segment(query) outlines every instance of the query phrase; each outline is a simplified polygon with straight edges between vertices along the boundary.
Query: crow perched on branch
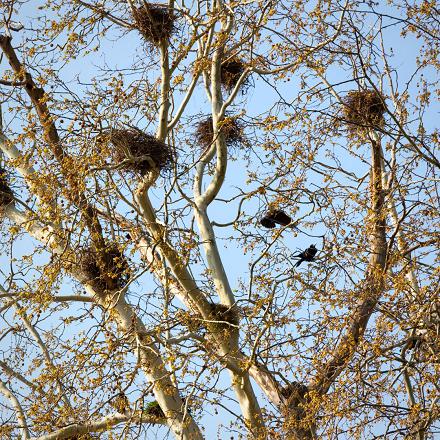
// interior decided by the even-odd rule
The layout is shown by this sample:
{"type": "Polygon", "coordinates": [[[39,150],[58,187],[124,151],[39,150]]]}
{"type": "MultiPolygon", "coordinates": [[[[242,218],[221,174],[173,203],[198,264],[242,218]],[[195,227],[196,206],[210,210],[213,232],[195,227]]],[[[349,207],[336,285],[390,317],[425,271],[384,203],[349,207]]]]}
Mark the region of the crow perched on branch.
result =
{"type": "Polygon", "coordinates": [[[304,261],[310,262],[313,261],[317,252],[316,246],[312,244],[311,246],[302,252],[294,256],[299,258],[298,262],[294,266],[297,267],[304,261]]]}

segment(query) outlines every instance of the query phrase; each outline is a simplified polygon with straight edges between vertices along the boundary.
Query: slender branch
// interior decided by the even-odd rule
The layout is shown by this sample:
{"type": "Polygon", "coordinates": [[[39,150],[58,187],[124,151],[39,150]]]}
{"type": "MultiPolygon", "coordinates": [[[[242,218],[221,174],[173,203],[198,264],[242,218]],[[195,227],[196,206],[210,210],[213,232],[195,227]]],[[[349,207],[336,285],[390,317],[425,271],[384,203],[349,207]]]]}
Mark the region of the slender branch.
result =
{"type": "Polygon", "coordinates": [[[0,368],[2,368],[6,373],[15,378],[30,388],[34,391],[38,391],[39,387],[28,380],[22,375],[11,368],[3,361],[0,360],[0,368]]]}
{"type": "Polygon", "coordinates": [[[33,337],[40,348],[43,354],[47,364],[55,375],[56,376],[55,380],[59,394],[65,405],[73,411],[73,408],[66,394],[65,394],[63,385],[56,371],[57,369],[48,350],[46,345],[42,339],[40,335],[36,329],[28,319],[26,314],[22,308],[15,306],[18,314],[23,322],[25,327],[33,337]]]}
{"type": "Polygon", "coordinates": [[[0,379],[0,391],[11,403],[17,415],[17,419],[18,419],[22,434],[22,440],[26,440],[30,438],[29,430],[23,410],[18,400],[15,396],[7,387],[5,382],[0,379]]]}

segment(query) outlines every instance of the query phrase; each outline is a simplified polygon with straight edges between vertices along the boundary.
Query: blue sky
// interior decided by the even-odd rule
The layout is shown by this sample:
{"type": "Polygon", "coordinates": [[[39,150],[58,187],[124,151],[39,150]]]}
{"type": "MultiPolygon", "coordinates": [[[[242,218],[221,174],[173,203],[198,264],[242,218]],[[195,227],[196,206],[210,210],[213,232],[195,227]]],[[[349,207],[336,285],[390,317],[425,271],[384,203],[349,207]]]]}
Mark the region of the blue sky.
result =
{"type": "MultiPolygon", "coordinates": [[[[131,65],[134,56],[139,57],[142,53],[139,49],[139,35],[134,31],[121,38],[102,41],[101,50],[86,57],[71,61],[62,69],[62,79],[73,87],[77,80],[86,83],[94,76],[97,66],[107,65],[116,69],[125,69],[131,65]],[[132,48],[137,48],[137,55],[132,48]]],[[[412,37],[402,40],[395,28],[391,26],[385,33],[386,44],[394,49],[393,67],[398,71],[399,81],[402,85],[409,80],[415,68],[415,59],[421,43],[412,37]]],[[[217,228],[219,240],[218,244],[233,288],[238,289],[240,279],[247,280],[249,259],[243,258],[243,252],[233,243],[229,243],[227,239],[231,233],[230,227],[227,231],[217,228]]],[[[240,98],[247,112],[247,117],[256,117],[267,109],[267,103],[276,101],[280,96],[266,82],[254,75],[253,79],[255,86],[251,88],[246,96],[240,98]]],[[[243,187],[246,177],[246,162],[240,159],[229,163],[227,179],[219,197],[226,198],[237,193],[237,188],[243,187]]],[[[303,233],[294,234],[287,229],[282,236],[286,254],[293,253],[315,242],[319,248],[323,241],[318,238],[312,238],[303,233]]],[[[216,202],[209,208],[209,214],[219,223],[230,221],[234,217],[237,203],[225,207],[224,203],[216,202]]],[[[209,113],[210,105],[202,89],[200,87],[187,108],[187,114],[209,113]]],[[[218,423],[228,423],[227,413],[220,410],[220,415],[205,421],[207,439],[217,436],[218,423]]],[[[299,82],[294,80],[278,85],[278,91],[288,102],[294,100],[299,90],[299,82]]],[[[30,2],[20,13],[19,19],[27,26],[29,17],[44,13],[34,9],[40,2],[30,2]]],[[[347,155],[339,158],[343,164],[353,164],[352,171],[359,174],[365,173],[365,167],[347,155]]],[[[328,81],[339,81],[341,77],[346,80],[351,79],[348,73],[336,68],[329,71],[328,81]]],[[[17,243],[16,249],[18,253],[24,254],[30,252],[34,245],[30,240],[26,238],[17,243]]],[[[247,212],[257,212],[264,209],[259,198],[255,198],[245,205],[247,212]]],[[[155,206],[160,206],[163,191],[159,190],[152,193],[152,200],[155,206]]],[[[307,232],[318,236],[327,232],[318,225],[307,232]]],[[[436,122],[434,117],[428,120],[427,129],[434,129],[436,122]]],[[[340,86],[340,91],[344,92],[353,88],[353,83],[340,86]]],[[[221,381],[226,390],[229,386],[229,380],[225,374],[221,381]]],[[[19,132],[19,130],[6,114],[4,119],[19,132]]],[[[70,284],[64,284],[62,293],[70,293],[70,284]]],[[[14,34],[14,41],[18,41],[27,34],[14,34]]],[[[432,113],[438,117],[438,105],[432,107],[432,113]]],[[[315,175],[313,184],[320,186],[320,178],[315,175]]],[[[381,4],[380,8],[387,12],[391,11],[388,6],[381,4]]],[[[286,107],[286,111],[295,112],[294,108],[286,107]]],[[[53,321],[49,320],[44,323],[49,327],[53,321]]],[[[145,276],[145,283],[149,283],[149,278],[145,276]]],[[[414,84],[411,84],[411,91],[414,91],[414,84]]],[[[6,67],[3,59],[1,67],[6,67]]],[[[261,230],[262,235],[269,233],[261,230]]],[[[308,266],[300,269],[306,271],[308,266]]],[[[425,75],[429,76],[429,69],[425,75]]],[[[288,205],[285,210],[290,211],[288,205]]]]}

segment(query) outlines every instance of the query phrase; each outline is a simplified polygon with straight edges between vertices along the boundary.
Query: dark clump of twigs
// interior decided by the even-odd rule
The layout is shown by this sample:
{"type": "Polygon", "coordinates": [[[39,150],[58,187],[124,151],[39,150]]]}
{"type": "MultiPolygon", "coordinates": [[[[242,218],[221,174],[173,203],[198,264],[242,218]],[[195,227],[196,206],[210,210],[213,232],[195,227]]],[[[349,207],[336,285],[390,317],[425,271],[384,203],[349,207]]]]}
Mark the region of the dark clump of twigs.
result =
{"type": "Polygon", "coordinates": [[[165,415],[158,402],[156,401],[152,401],[147,404],[143,411],[144,414],[155,418],[159,420],[164,419],[165,419],[165,415]]]}
{"type": "MultiPolygon", "coordinates": [[[[240,147],[244,140],[243,127],[238,118],[232,117],[227,117],[219,123],[219,130],[224,136],[227,147],[232,149],[240,147]]],[[[212,117],[208,117],[197,124],[195,134],[197,142],[205,149],[215,142],[214,136],[213,121],[212,117]]]]}
{"type": "Polygon", "coordinates": [[[170,146],[155,137],[135,128],[129,128],[127,129],[113,129],[109,134],[110,142],[115,146],[114,155],[114,160],[121,164],[121,168],[137,173],[144,174],[155,169],[166,172],[171,170],[175,160],[175,156],[170,146]]]}
{"type": "MultiPolygon", "coordinates": [[[[220,80],[223,87],[228,91],[232,91],[235,87],[238,81],[244,72],[246,67],[242,60],[238,57],[234,57],[230,59],[225,61],[221,65],[221,71],[220,80]]],[[[249,74],[243,81],[240,85],[240,88],[242,92],[246,91],[250,84],[250,79],[249,74]]]]}
{"type": "Polygon", "coordinates": [[[185,312],[180,312],[177,317],[180,323],[188,327],[189,330],[195,332],[208,328],[215,333],[223,332],[224,330],[231,331],[235,331],[239,324],[239,314],[236,306],[231,307],[226,305],[215,303],[211,303],[208,318],[203,318],[200,314],[196,314],[185,312]]]}
{"type": "Polygon", "coordinates": [[[165,40],[169,40],[175,29],[174,23],[175,17],[173,10],[166,5],[162,4],[148,3],[144,2],[142,6],[133,10],[133,17],[137,28],[146,40],[151,43],[156,45],[165,40]]]}
{"type": "Polygon", "coordinates": [[[82,272],[86,275],[91,286],[100,291],[109,291],[119,289],[123,287],[128,283],[130,276],[130,272],[128,263],[122,252],[116,244],[112,243],[105,248],[98,251],[94,245],[84,250],[81,255],[80,264],[82,272]]]}
{"type": "Polygon", "coordinates": [[[293,382],[288,385],[280,390],[281,393],[286,400],[287,405],[293,407],[297,406],[306,399],[306,396],[309,391],[308,387],[305,385],[297,382],[293,382]]]}
{"type": "Polygon", "coordinates": [[[355,132],[359,130],[382,126],[384,122],[384,114],[386,110],[383,96],[375,90],[363,90],[361,91],[352,91],[348,93],[343,102],[342,111],[342,115],[344,122],[348,123],[349,130],[355,132]]]}
{"type": "Polygon", "coordinates": [[[14,198],[13,193],[10,187],[9,186],[6,171],[4,168],[0,167],[0,207],[5,207],[11,203],[13,202],[14,198]]]}
{"type": "Polygon", "coordinates": [[[217,326],[225,328],[236,327],[239,325],[239,317],[236,308],[221,304],[211,304],[210,320],[215,322],[217,326]]]}

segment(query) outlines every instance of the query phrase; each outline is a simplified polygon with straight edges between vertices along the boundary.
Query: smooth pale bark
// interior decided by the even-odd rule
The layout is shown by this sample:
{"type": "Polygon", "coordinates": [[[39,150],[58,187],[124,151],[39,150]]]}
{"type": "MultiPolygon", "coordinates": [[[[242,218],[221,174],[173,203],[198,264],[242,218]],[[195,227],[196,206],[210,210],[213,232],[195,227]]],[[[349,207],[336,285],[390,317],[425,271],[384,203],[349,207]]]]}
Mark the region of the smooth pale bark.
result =
{"type": "Polygon", "coordinates": [[[14,394],[9,390],[5,383],[0,378],[0,391],[11,403],[15,411],[22,435],[22,440],[26,440],[30,438],[30,435],[24,412],[18,400],[14,394]]]}
{"type": "Polygon", "coordinates": [[[195,218],[199,229],[203,247],[205,252],[207,263],[218,295],[221,303],[230,307],[234,306],[235,299],[219,253],[214,232],[210,221],[204,207],[198,207],[195,210],[195,218]]]}
{"type": "MultiPolygon", "coordinates": [[[[119,330],[127,336],[132,336],[131,340],[134,353],[138,354],[141,360],[140,365],[146,377],[152,384],[155,397],[167,417],[167,423],[176,438],[186,440],[198,440],[203,438],[198,426],[190,415],[183,413],[184,403],[180,396],[179,392],[170,379],[170,375],[161,359],[159,350],[152,341],[144,325],[138,317],[131,305],[126,302],[123,293],[115,292],[116,302],[104,293],[93,289],[88,283],[87,275],[81,272],[79,268],[73,267],[71,274],[84,284],[87,290],[97,303],[107,309],[111,309],[118,325],[119,330]]],[[[17,210],[12,204],[4,208],[4,214],[19,226],[27,230],[29,234],[50,248],[55,253],[60,254],[69,250],[67,246],[61,246],[57,238],[54,228],[42,225],[17,210]]]]}
{"type": "Polygon", "coordinates": [[[0,361],[0,368],[8,375],[18,380],[27,386],[34,391],[38,391],[38,386],[28,380],[22,375],[11,368],[4,361],[0,361]]]}
{"type": "Polygon", "coordinates": [[[204,293],[200,290],[176,251],[168,242],[166,236],[166,228],[158,222],[155,213],[148,196],[148,190],[156,178],[147,175],[139,185],[135,193],[135,197],[147,228],[153,240],[153,245],[159,249],[162,255],[166,260],[174,276],[193,305],[200,313],[204,319],[209,319],[211,310],[210,305],[204,293]]]}
{"type": "Polygon", "coordinates": [[[133,336],[132,343],[133,349],[138,351],[140,359],[140,364],[149,382],[153,383],[153,391],[156,399],[167,418],[166,422],[172,431],[176,439],[195,440],[202,439],[203,437],[197,425],[193,419],[188,413],[184,414],[184,402],[181,398],[178,390],[171,381],[171,375],[167,370],[160,356],[160,352],[158,348],[152,341],[144,325],[135,313],[132,307],[125,300],[122,294],[113,308],[119,328],[125,334],[133,336]]]}
{"type": "MultiPolygon", "coordinates": [[[[192,305],[202,316],[205,321],[206,325],[218,347],[217,355],[221,358],[238,350],[238,333],[232,330],[228,339],[216,336],[217,329],[214,323],[212,323],[211,306],[204,294],[198,287],[193,278],[175,250],[167,241],[165,227],[158,222],[155,213],[148,196],[148,191],[157,174],[149,173],[139,185],[135,197],[147,228],[150,233],[154,243],[166,260],[174,276],[184,290],[192,305]]],[[[249,380],[247,371],[243,370],[231,357],[227,367],[233,375],[233,386],[235,391],[248,428],[252,426],[254,431],[258,433],[258,438],[264,438],[264,426],[261,411],[249,380]]]]}
{"type": "Polygon", "coordinates": [[[128,414],[114,413],[116,414],[111,414],[96,420],[92,420],[81,424],[76,423],[57,430],[51,433],[37,437],[33,437],[29,440],[60,440],[93,432],[101,432],[119,424],[128,422],[158,424],[164,424],[157,421],[157,417],[153,417],[140,414],[128,414]]]}
{"type": "MultiPolygon", "coordinates": [[[[142,235],[137,233],[135,225],[126,219],[119,216],[117,217],[118,225],[124,229],[129,231],[138,250],[144,262],[148,264],[151,271],[162,285],[166,285],[171,295],[177,297],[189,310],[193,310],[194,306],[184,289],[181,283],[177,281],[176,277],[166,273],[163,269],[163,255],[160,255],[160,247],[156,246],[142,235]]],[[[279,391],[279,386],[272,374],[263,366],[252,363],[249,367],[244,368],[256,382],[272,404],[279,406],[283,401],[283,397],[279,391]]],[[[249,365],[249,358],[243,353],[237,352],[233,354],[225,354],[221,355],[220,360],[229,368],[238,372],[242,370],[237,365],[249,365]]],[[[150,220],[154,221],[152,216],[150,220]]]]}
{"type": "Polygon", "coordinates": [[[164,141],[168,133],[168,117],[170,105],[169,95],[170,93],[170,70],[169,65],[168,42],[164,40],[160,44],[161,68],[162,75],[161,76],[161,93],[159,115],[159,123],[157,132],[156,136],[159,140],[164,141]]]}

